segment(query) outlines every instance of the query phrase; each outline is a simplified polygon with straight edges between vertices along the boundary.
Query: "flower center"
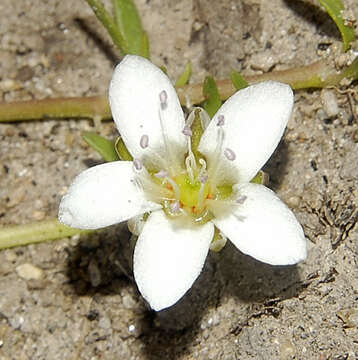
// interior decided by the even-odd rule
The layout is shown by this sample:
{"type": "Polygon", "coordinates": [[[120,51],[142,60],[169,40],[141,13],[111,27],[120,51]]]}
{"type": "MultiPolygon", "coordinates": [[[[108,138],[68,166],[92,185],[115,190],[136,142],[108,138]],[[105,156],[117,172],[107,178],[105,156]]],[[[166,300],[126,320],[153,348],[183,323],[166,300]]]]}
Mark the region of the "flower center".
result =
{"type": "Polygon", "coordinates": [[[180,201],[184,206],[193,207],[197,207],[198,204],[204,202],[204,198],[205,200],[209,194],[209,185],[207,182],[203,184],[197,179],[192,182],[190,178],[187,174],[183,174],[178,176],[175,180],[180,190],[180,201]]]}
{"type": "Polygon", "coordinates": [[[165,112],[168,106],[166,92],[162,91],[159,95],[159,117],[165,149],[167,155],[165,159],[150,148],[150,138],[145,134],[141,135],[140,144],[141,148],[145,150],[151,158],[156,160],[159,170],[147,170],[140,159],[133,159],[134,168],[138,175],[138,183],[143,189],[150,200],[161,203],[166,214],[170,217],[189,216],[197,223],[205,223],[213,218],[211,211],[215,206],[224,209],[243,203],[241,198],[235,199],[232,185],[219,185],[217,180],[222,156],[233,162],[236,158],[235,152],[228,148],[223,149],[224,132],[223,128],[225,120],[223,115],[219,115],[217,124],[218,134],[215,155],[210,164],[210,169],[206,169],[207,164],[203,156],[198,156],[197,145],[192,140],[194,129],[193,123],[195,119],[200,122],[201,110],[196,110],[190,115],[182,132],[187,138],[188,149],[184,164],[180,164],[180,160],[175,155],[175,151],[167,135],[166,125],[164,120],[166,116],[165,112]]]}

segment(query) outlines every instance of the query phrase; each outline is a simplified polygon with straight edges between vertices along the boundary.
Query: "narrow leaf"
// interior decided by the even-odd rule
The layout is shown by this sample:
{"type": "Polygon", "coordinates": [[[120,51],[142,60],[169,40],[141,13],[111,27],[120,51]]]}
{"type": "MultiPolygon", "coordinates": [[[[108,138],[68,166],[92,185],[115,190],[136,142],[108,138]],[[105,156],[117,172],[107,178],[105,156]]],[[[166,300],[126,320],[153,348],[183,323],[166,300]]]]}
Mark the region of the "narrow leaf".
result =
{"type": "Polygon", "coordinates": [[[148,48],[143,47],[143,38],[144,34],[139,14],[133,1],[134,0],[113,0],[113,3],[115,19],[117,25],[127,44],[127,53],[131,54],[144,56],[148,55],[148,48]]]}
{"type": "Polygon", "coordinates": [[[123,55],[125,55],[128,53],[127,48],[127,44],[121,32],[112,17],[105,8],[101,0],[85,0],[93,10],[97,18],[102,24],[108,32],[112,39],[114,44],[119,48],[123,55]]]}
{"type": "Polygon", "coordinates": [[[117,161],[120,159],[119,158],[115,150],[115,146],[114,142],[103,137],[95,133],[91,132],[86,132],[82,134],[83,138],[87,143],[87,144],[95,150],[103,157],[105,161],[109,162],[113,161],[117,161]]]}
{"type": "Polygon", "coordinates": [[[341,13],[344,11],[344,5],[342,0],[319,0],[321,4],[326,10],[337,26],[341,34],[343,41],[343,51],[347,51],[350,47],[351,42],[355,40],[355,34],[353,24],[347,24],[341,13]]]}
{"type": "Polygon", "coordinates": [[[249,85],[245,79],[243,78],[241,74],[233,70],[231,73],[231,79],[233,84],[236,89],[236,90],[240,90],[248,86],[250,86],[249,85]]]}
{"type": "Polygon", "coordinates": [[[190,61],[189,61],[186,66],[183,72],[179,77],[175,85],[177,87],[183,86],[187,84],[189,82],[192,72],[192,65],[190,61]]]}
{"type": "Polygon", "coordinates": [[[211,118],[213,117],[220,107],[221,107],[222,103],[219,92],[218,91],[217,85],[213,77],[209,76],[208,75],[205,79],[203,89],[203,94],[206,100],[205,101],[203,105],[204,108],[207,112],[211,118]]]}

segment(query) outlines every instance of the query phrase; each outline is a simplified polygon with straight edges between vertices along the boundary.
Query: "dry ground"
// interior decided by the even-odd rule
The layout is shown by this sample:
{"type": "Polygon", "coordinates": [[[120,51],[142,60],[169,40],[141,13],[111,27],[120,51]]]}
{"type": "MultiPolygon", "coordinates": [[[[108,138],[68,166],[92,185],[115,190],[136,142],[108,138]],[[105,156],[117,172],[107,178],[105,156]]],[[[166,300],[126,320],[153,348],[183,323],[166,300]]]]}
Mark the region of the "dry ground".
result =
{"type": "MultiPolygon", "coordinates": [[[[358,236],[357,217],[358,151],[358,99],[355,93],[329,90],[338,111],[330,117],[328,106],[322,106],[322,91],[297,91],[294,113],[282,142],[267,166],[272,178],[271,186],[298,216],[312,245],[307,261],[297,266],[273,267],[258,262],[242,254],[229,244],[220,254],[210,254],[202,274],[192,289],[182,301],[168,310],[156,314],[147,309],[133,282],[124,275],[119,262],[126,264],[128,233],[121,227],[111,228],[95,236],[69,239],[0,252],[0,359],[262,359],[358,359],[358,282],[357,278],[358,236]]],[[[207,0],[137,0],[145,27],[150,33],[153,62],[166,65],[173,80],[190,60],[194,63],[194,81],[202,81],[205,74],[210,73],[219,78],[228,77],[232,67],[248,75],[312,62],[340,44],[338,32],[327,14],[319,8],[316,1],[288,0],[223,0],[219,2],[207,0]]],[[[0,0],[0,92],[4,101],[23,99],[100,94],[106,93],[114,64],[121,58],[83,0],[0,0]]],[[[56,216],[59,199],[76,174],[87,167],[100,162],[100,158],[81,141],[81,131],[92,129],[92,122],[85,120],[50,120],[34,122],[0,125],[0,225],[29,222],[56,216]]],[[[107,122],[100,128],[103,135],[116,137],[113,123],[107,122]]],[[[358,2],[347,0],[353,13],[358,17],[358,2]]]]}

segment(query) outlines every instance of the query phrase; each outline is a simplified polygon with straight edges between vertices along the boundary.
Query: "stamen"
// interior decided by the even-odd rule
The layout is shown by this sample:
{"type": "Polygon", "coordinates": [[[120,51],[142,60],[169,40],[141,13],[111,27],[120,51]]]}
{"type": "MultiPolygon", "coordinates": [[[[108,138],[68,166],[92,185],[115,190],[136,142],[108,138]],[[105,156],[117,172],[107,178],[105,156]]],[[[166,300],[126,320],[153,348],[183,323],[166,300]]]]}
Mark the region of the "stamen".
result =
{"type": "Polygon", "coordinates": [[[143,166],[142,162],[140,162],[142,161],[138,159],[134,159],[133,162],[133,164],[136,170],[138,171],[142,170],[143,166]]]}
{"type": "Polygon", "coordinates": [[[191,137],[192,135],[192,131],[190,127],[191,126],[185,125],[182,131],[182,133],[186,136],[191,137]]]}
{"type": "MultiPolygon", "coordinates": [[[[185,160],[185,162],[186,170],[189,176],[190,180],[190,181],[193,185],[194,181],[194,172],[196,171],[197,167],[195,157],[192,151],[191,144],[191,140],[189,136],[188,138],[187,144],[188,148],[188,155],[185,160]]],[[[191,133],[191,129],[189,127],[189,129],[191,133]]]]}
{"type": "Polygon", "coordinates": [[[160,178],[165,178],[169,176],[169,175],[168,171],[164,170],[160,170],[159,172],[155,174],[155,177],[160,178]]]}
{"type": "Polygon", "coordinates": [[[167,102],[168,96],[166,91],[164,90],[162,90],[159,95],[159,97],[161,105],[161,109],[164,110],[167,108],[167,102]]]}
{"type": "Polygon", "coordinates": [[[201,163],[201,168],[199,172],[198,176],[199,180],[201,176],[202,177],[206,172],[206,161],[204,159],[200,158],[199,161],[200,165],[201,163]]]}
{"type": "Polygon", "coordinates": [[[190,179],[190,181],[193,185],[194,179],[194,175],[193,164],[196,165],[195,160],[195,159],[192,153],[189,153],[185,160],[186,169],[190,179]]]}
{"type": "MultiPolygon", "coordinates": [[[[145,193],[151,200],[160,202],[166,200],[172,200],[173,196],[172,192],[161,185],[154,182],[152,177],[147,170],[140,161],[139,161],[142,166],[135,179],[134,180],[141,190],[145,192],[145,193]]],[[[137,159],[133,161],[135,169],[137,170],[138,163],[137,159]]]]}
{"type": "Polygon", "coordinates": [[[206,184],[206,181],[207,183],[209,177],[207,176],[209,175],[201,175],[203,176],[199,176],[199,180],[202,184],[206,184]]]}
{"type": "Polygon", "coordinates": [[[169,177],[164,178],[172,185],[174,191],[175,199],[179,201],[180,199],[180,191],[179,187],[174,180],[169,177]]]}
{"type": "Polygon", "coordinates": [[[224,154],[227,159],[231,161],[234,161],[236,159],[236,155],[233,150],[229,149],[231,148],[227,148],[224,150],[224,154]]]}
{"type": "Polygon", "coordinates": [[[143,134],[140,140],[140,145],[142,149],[144,149],[148,147],[149,143],[149,139],[148,135],[144,134],[144,136],[143,134]]]}
{"type": "Polygon", "coordinates": [[[241,204],[242,204],[247,200],[247,196],[245,195],[241,195],[243,196],[239,196],[236,200],[236,203],[241,204]]]}
{"type": "Polygon", "coordinates": [[[170,204],[170,208],[173,213],[178,213],[180,210],[180,202],[178,201],[174,201],[174,202],[170,204]]]}
{"type": "Polygon", "coordinates": [[[168,135],[166,129],[166,125],[164,121],[163,116],[165,114],[164,111],[167,107],[167,102],[168,96],[166,91],[162,90],[159,94],[160,106],[158,113],[162,133],[163,137],[163,140],[166,152],[168,155],[168,159],[166,159],[167,166],[166,167],[170,172],[172,175],[177,172],[179,166],[178,165],[178,160],[174,153],[173,149],[168,138],[168,135]]]}
{"type": "Polygon", "coordinates": [[[200,212],[202,211],[204,207],[205,197],[204,195],[205,191],[205,185],[208,179],[208,176],[202,176],[201,180],[200,178],[201,185],[198,196],[198,200],[196,208],[198,212],[200,212]]]}
{"type": "Polygon", "coordinates": [[[219,127],[223,126],[225,124],[225,120],[224,115],[219,115],[218,118],[217,124],[215,124],[219,127]]]}
{"type": "Polygon", "coordinates": [[[211,181],[211,186],[214,191],[216,188],[216,178],[215,178],[219,168],[219,161],[222,151],[222,147],[224,139],[224,131],[221,125],[218,127],[217,136],[218,137],[215,151],[215,155],[213,160],[210,164],[209,174],[211,181]]]}

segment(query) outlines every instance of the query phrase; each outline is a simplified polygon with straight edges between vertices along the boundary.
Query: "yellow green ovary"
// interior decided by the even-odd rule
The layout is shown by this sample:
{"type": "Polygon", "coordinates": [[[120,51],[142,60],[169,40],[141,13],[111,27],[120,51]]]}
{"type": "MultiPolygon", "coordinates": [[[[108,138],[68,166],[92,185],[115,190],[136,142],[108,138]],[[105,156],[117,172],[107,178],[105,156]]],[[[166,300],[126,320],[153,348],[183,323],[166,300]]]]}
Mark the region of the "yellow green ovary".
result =
{"type": "MultiPolygon", "coordinates": [[[[193,207],[197,206],[199,199],[199,195],[202,183],[198,180],[196,178],[192,184],[189,177],[187,174],[182,174],[175,178],[175,182],[176,182],[180,190],[180,201],[184,206],[193,207]]],[[[203,194],[202,195],[205,200],[209,194],[209,185],[207,182],[204,186],[203,194]]]]}

